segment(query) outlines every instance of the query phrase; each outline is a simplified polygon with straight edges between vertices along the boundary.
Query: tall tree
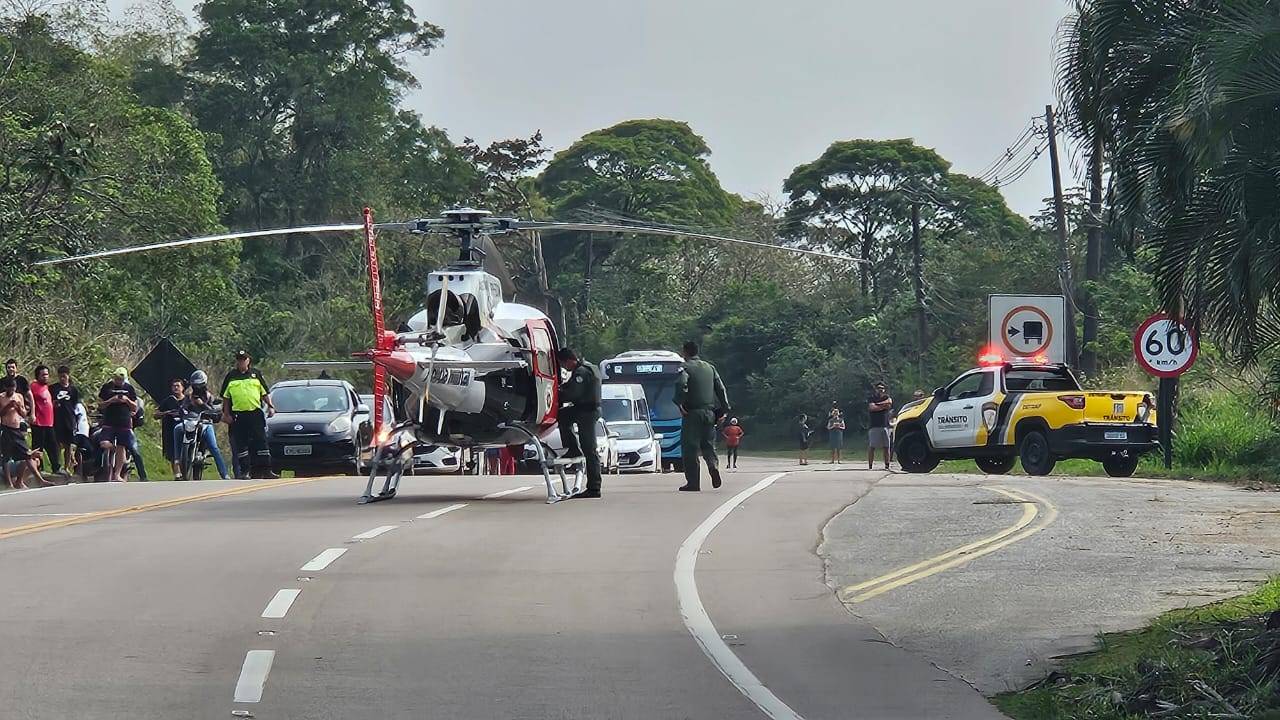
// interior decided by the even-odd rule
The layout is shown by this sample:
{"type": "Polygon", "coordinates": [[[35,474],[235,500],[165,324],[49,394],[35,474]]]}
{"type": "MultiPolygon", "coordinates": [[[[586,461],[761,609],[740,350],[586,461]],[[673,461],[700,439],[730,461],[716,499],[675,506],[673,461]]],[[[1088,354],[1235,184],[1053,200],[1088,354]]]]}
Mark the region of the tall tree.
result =
{"type": "Polygon", "coordinates": [[[417,84],[405,66],[404,55],[430,51],[444,35],[437,26],[418,20],[406,0],[208,0],[198,7],[204,27],[194,37],[194,51],[188,69],[198,83],[190,102],[202,130],[214,134],[218,168],[226,188],[226,198],[231,224],[256,226],[357,217],[360,204],[372,200],[370,189],[380,187],[380,166],[368,160],[386,151],[387,141],[405,119],[394,109],[401,92],[417,84]]]}
{"type": "Polygon", "coordinates": [[[787,212],[787,225],[792,234],[809,233],[839,249],[852,252],[864,261],[859,270],[860,288],[864,296],[879,294],[883,300],[881,274],[893,272],[898,251],[908,237],[912,202],[903,190],[923,191],[936,185],[947,174],[950,164],[932,150],[918,146],[910,139],[886,141],[856,140],[834,142],[818,159],[795,168],[784,184],[790,202],[787,212]]]}
{"type": "MultiPolygon", "coordinates": [[[[584,136],[567,149],[556,154],[536,182],[556,217],[624,218],[700,228],[722,228],[732,221],[739,200],[723,190],[707,162],[710,148],[686,123],[662,119],[631,120],[584,136]]],[[[552,281],[563,292],[577,289],[579,316],[586,309],[588,294],[596,284],[598,270],[603,268],[613,291],[626,297],[643,283],[650,290],[657,284],[651,275],[672,273],[670,261],[654,265],[656,260],[678,246],[684,249],[678,273],[697,272],[689,263],[695,253],[706,251],[703,246],[682,246],[680,240],[631,239],[585,233],[560,233],[547,239],[546,258],[552,281]]]]}

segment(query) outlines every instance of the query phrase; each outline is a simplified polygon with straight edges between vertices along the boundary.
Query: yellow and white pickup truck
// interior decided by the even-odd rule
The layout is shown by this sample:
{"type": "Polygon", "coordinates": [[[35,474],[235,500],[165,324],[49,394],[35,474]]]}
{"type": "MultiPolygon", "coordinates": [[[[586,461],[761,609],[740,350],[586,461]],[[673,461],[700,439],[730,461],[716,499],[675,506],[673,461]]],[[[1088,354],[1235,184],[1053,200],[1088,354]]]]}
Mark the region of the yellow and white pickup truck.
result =
{"type": "Polygon", "coordinates": [[[1019,459],[1028,475],[1047,475],[1059,459],[1082,458],[1100,461],[1109,476],[1126,477],[1133,474],[1141,455],[1158,448],[1154,400],[1148,392],[1083,391],[1067,365],[1024,362],[993,362],[966,372],[931,396],[909,403],[899,410],[894,436],[895,453],[904,471],[920,473],[932,471],[942,459],[973,458],[981,470],[994,475],[1008,472],[1019,459]]]}

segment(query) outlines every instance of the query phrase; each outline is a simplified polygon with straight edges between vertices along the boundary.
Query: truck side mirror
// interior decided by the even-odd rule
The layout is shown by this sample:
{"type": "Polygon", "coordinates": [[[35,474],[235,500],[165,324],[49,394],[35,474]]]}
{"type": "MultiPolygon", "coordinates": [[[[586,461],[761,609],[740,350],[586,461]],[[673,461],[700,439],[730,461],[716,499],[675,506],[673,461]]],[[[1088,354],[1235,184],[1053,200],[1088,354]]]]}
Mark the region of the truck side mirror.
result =
{"type": "Polygon", "coordinates": [[[937,387],[933,392],[933,396],[935,399],[942,400],[946,399],[946,389],[943,387],[937,387]]]}

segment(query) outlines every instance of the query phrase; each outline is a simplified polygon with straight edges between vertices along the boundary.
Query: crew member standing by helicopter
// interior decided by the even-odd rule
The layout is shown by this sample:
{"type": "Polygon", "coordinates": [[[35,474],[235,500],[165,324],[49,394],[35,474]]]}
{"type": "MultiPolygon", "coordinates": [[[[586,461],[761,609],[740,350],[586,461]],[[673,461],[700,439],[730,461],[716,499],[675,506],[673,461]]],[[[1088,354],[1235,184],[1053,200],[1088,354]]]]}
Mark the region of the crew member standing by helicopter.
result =
{"type": "Polygon", "coordinates": [[[236,366],[225,376],[220,394],[223,398],[223,421],[228,423],[233,444],[239,460],[238,469],[242,480],[251,476],[271,478],[277,477],[270,468],[270,456],[265,434],[267,416],[275,413],[265,380],[259,370],[251,367],[251,356],[246,350],[240,350],[235,354],[236,366]]]}
{"type": "Polygon", "coordinates": [[[686,342],[681,350],[686,362],[677,383],[673,400],[683,415],[681,434],[682,460],[687,483],[678,490],[685,491],[700,491],[699,451],[706,462],[713,488],[721,487],[721,477],[718,471],[718,461],[714,447],[714,433],[718,417],[729,412],[729,403],[725,387],[714,366],[698,357],[698,345],[693,342],[686,342]]]}
{"type": "Polygon", "coordinates": [[[599,371],[591,364],[581,360],[573,349],[565,347],[557,350],[557,358],[562,366],[571,373],[568,381],[560,387],[559,398],[558,425],[566,457],[584,457],[587,477],[586,489],[574,498],[600,498],[602,481],[595,429],[600,416],[599,408],[601,400],[601,377],[599,371]]]}

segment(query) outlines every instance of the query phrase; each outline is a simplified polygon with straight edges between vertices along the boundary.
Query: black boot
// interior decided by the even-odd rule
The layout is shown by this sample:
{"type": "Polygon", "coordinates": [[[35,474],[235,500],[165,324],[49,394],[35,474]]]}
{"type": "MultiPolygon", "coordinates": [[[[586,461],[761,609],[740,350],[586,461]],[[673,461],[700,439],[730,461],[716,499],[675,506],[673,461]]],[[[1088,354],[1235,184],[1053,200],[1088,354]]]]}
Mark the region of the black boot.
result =
{"type": "Polygon", "coordinates": [[[677,489],[681,491],[695,492],[700,491],[700,487],[696,485],[687,484],[677,489]]]}
{"type": "Polygon", "coordinates": [[[710,475],[713,489],[721,487],[722,483],[721,477],[717,467],[713,466],[708,466],[708,471],[710,475]]]}

